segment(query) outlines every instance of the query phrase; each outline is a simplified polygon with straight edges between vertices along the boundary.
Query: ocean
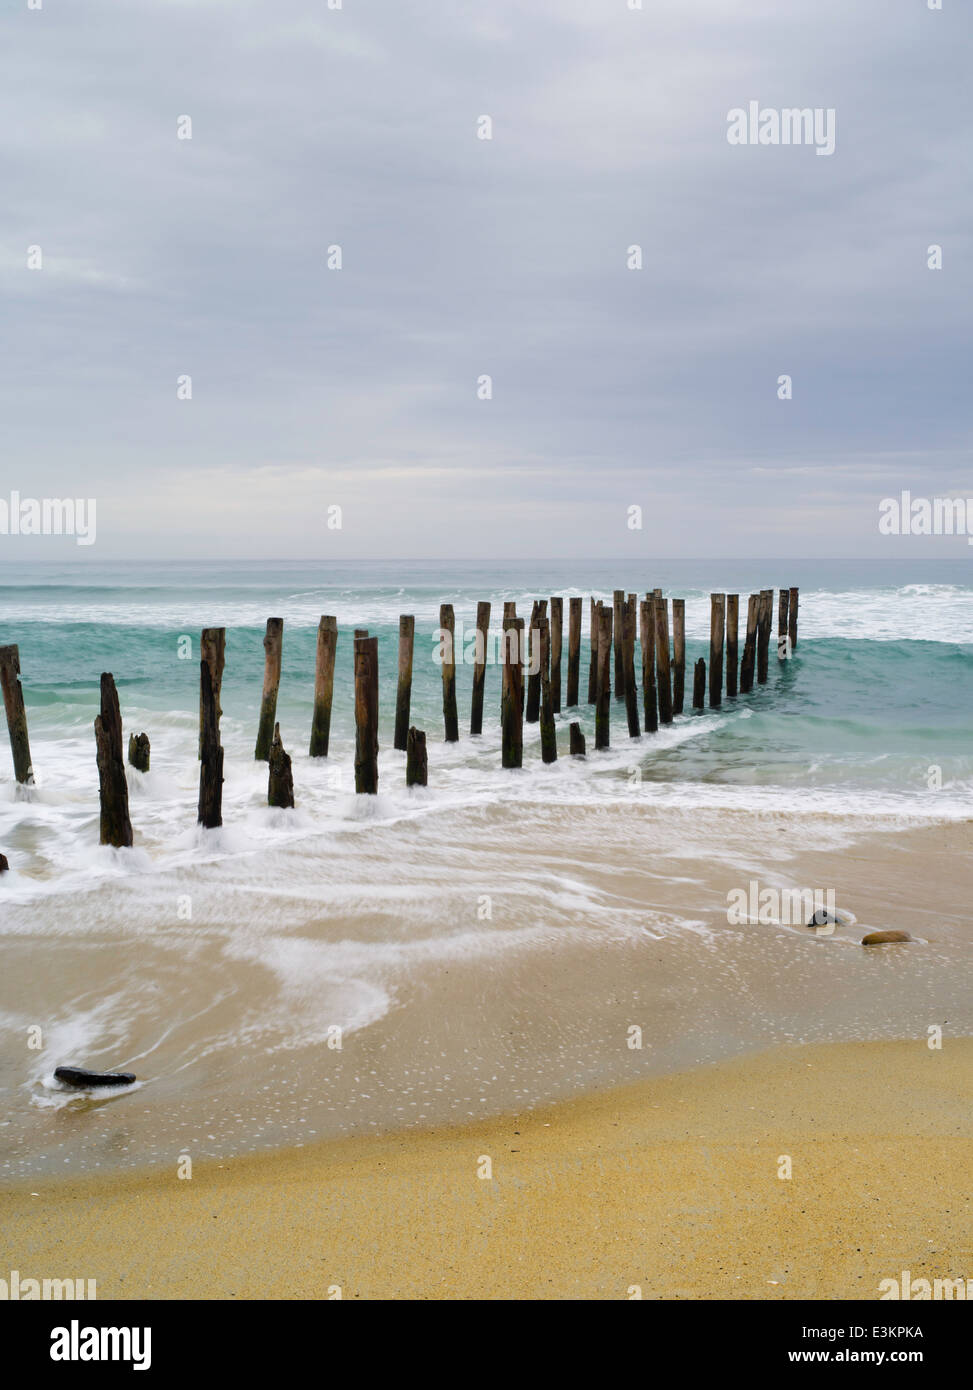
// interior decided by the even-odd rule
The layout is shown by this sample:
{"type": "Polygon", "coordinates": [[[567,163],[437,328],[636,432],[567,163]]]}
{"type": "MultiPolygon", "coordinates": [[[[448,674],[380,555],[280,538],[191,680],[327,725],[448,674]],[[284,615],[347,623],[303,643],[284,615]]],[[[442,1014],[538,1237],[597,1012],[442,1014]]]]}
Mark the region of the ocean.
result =
{"type": "MultiPolygon", "coordinates": [[[[633,561],[626,559],[493,565],[452,562],[96,563],[4,566],[0,571],[0,644],[19,644],[36,787],[17,789],[8,755],[0,754],[0,848],[12,866],[0,881],[0,934],[6,966],[0,988],[0,1173],[173,1161],[183,1145],[211,1156],[357,1130],[466,1117],[516,1102],[532,1103],[615,1076],[599,1041],[600,1015],[584,1012],[585,1045],[566,1034],[584,991],[572,975],[563,1004],[540,1017],[530,994],[541,963],[583,957],[598,936],[596,978],[610,990],[633,964],[632,943],[664,941],[675,957],[717,931],[713,895],[686,866],[700,859],[730,867],[745,885],[759,848],[733,850],[734,825],[787,823],[814,849],[845,846],[853,836],[951,824],[973,816],[973,572],[961,562],[633,561]],[[632,742],[613,699],[611,750],[594,754],[592,706],[559,715],[559,762],[542,765],[537,725],[526,726],[523,770],[500,769],[500,668],[488,666],[482,737],[468,737],[472,666],[457,665],[460,743],[444,744],[440,669],[434,658],[440,602],[451,602],[468,635],[479,600],[490,599],[494,629],[509,598],[526,617],[534,597],[584,595],[580,698],[587,692],[588,597],[655,588],[686,600],[688,710],[693,660],[708,655],[710,590],[741,593],[741,645],[747,593],[769,586],[800,586],[799,645],[764,686],[632,742]],[[115,674],[125,731],[150,735],[151,772],[129,772],[135,848],[122,852],[99,846],[94,731],[101,671],[115,674]],[[227,627],[222,733],[226,756],[222,830],[197,828],[199,633],[203,626],[227,627]],[[293,763],[296,807],[284,812],[266,806],[267,765],[253,762],[267,616],[285,619],[278,722],[293,763]],[[379,636],[381,722],[378,796],[354,796],[352,628],[379,636]],[[406,790],[403,755],[392,749],[399,614],[416,616],[412,722],[427,731],[429,787],[406,790]],[[308,759],[317,622],[327,612],[339,625],[330,758],[308,759]],[[137,1086],[123,1095],[81,1098],[57,1087],[52,1068],[63,1063],[137,1072],[137,1086]],[[603,872],[609,862],[628,875],[650,871],[659,893],[617,892],[603,872]],[[567,722],[580,718],[590,750],[584,761],[567,757],[567,722]],[[519,1050],[497,1041],[510,1021],[532,1042],[519,1050]],[[463,1037],[464,1008],[482,1024],[463,1037]]],[[[695,1052],[661,1041],[654,1065],[682,1064],[778,1035],[747,1023],[742,1008],[695,1052]]],[[[855,1023],[863,1036],[883,1031],[865,1009],[855,1023]]]]}

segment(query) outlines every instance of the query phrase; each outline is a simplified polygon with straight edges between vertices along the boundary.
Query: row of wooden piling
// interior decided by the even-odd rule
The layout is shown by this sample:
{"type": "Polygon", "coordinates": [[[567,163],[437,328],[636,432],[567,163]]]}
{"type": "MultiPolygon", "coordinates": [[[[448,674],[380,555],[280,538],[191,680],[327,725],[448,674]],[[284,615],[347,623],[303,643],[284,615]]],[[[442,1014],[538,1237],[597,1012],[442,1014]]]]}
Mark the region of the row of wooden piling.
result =
{"type": "MultiPolygon", "coordinates": [[[[590,599],[591,645],[586,701],[594,707],[595,749],[609,748],[612,698],[624,703],[629,737],[655,732],[683,713],[685,690],[685,601],[673,598],[671,645],[668,602],[657,588],[641,599],[616,589],[610,604],[590,599]],[[635,661],[636,628],[641,652],[642,705],[640,718],[635,661]]],[[[539,724],[541,758],[548,764],[558,759],[555,717],[562,709],[563,598],[535,600],[527,630],[513,603],[505,602],[501,640],[501,762],[504,769],[523,766],[523,722],[539,724]]],[[[743,654],[739,659],[739,595],[711,594],[709,707],[721,705],[725,654],[728,698],[767,681],[774,590],[749,595],[743,654]]],[[[223,750],[220,739],[220,698],[226,651],[226,628],[206,628],[201,634],[198,823],[211,829],[222,824],[223,750]]],[[[101,704],[95,727],[101,806],[101,843],[119,846],[132,844],[119,702],[112,674],[101,676],[101,704]]],[[[264,636],[265,667],[254,757],[269,764],[268,804],[281,807],[294,806],[292,763],[282,744],[276,710],[281,673],[283,618],[270,618],[264,636]]],[[[378,789],[378,639],[357,628],[354,635],[355,792],[374,795],[378,789]]],[[[427,785],[426,733],[410,725],[415,618],[402,614],[399,625],[398,668],[394,747],[406,753],[406,785],[427,785]]],[[[328,757],[337,643],[337,618],[325,614],[318,627],[310,750],[311,757],[328,757]]],[[[17,646],[0,647],[0,678],[17,782],[30,784],[33,778],[17,646]]],[[[456,691],[455,618],[452,604],[440,606],[442,693],[445,742],[459,741],[456,691]]],[[[482,733],[490,602],[477,605],[470,734],[482,733]]],[[[579,706],[582,597],[569,597],[566,708],[579,706]]],[[[798,590],[782,588],[778,608],[778,655],[784,660],[797,645],[798,590]]],[[[150,768],[150,746],[147,734],[130,735],[127,759],[142,772],[150,768]]],[[[693,672],[692,709],[705,708],[707,662],[700,657],[693,672]]],[[[570,724],[570,753],[583,756],[586,744],[579,722],[570,724]]]]}

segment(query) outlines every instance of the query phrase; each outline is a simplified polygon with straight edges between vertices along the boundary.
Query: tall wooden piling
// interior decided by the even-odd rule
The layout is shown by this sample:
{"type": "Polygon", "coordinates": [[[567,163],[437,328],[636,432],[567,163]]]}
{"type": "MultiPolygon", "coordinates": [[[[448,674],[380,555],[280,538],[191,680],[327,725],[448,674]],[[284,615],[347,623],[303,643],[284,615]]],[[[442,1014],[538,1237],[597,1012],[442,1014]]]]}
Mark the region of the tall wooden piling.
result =
{"type": "Polygon", "coordinates": [[[393,746],[396,750],[407,751],[407,741],[410,724],[411,692],[413,669],[415,615],[400,615],[397,663],[397,684],[396,713],[393,742],[393,746]]]}
{"type": "Polygon", "coordinates": [[[587,704],[597,704],[598,658],[598,618],[597,613],[598,605],[595,599],[591,596],[589,617],[590,627],[590,655],[589,662],[587,704]]]}
{"type": "Polygon", "coordinates": [[[693,710],[704,710],[706,686],[706,663],[704,658],[700,658],[695,662],[694,673],[693,696],[693,710]]]}
{"type": "Polygon", "coordinates": [[[798,618],[799,588],[791,587],[789,593],[790,597],[789,608],[789,629],[790,645],[792,653],[796,648],[798,639],[798,618]]]}
{"type": "Polygon", "coordinates": [[[614,691],[615,699],[620,701],[624,699],[623,613],[626,599],[625,590],[614,590],[612,611],[613,625],[614,673],[614,691]]]}
{"type": "Polygon", "coordinates": [[[476,644],[474,660],[470,731],[471,735],[480,735],[482,731],[482,724],[488,639],[491,608],[490,602],[482,601],[477,604],[476,625],[476,644]]]}
{"type": "Polygon", "coordinates": [[[672,598],[673,637],[673,715],[682,715],[684,707],[685,675],[685,599],[672,598]]]}
{"type": "Polygon", "coordinates": [[[407,756],[406,767],[406,786],[427,786],[427,760],[426,737],[425,732],[411,726],[407,732],[406,751],[407,756]]]}
{"type": "Polygon", "coordinates": [[[100,688],[100,713],[94,721],[100,796],[100,844],[126,848],[134,843],[129,810],[128,790],[122,739],[122,725],[118,697],[113,677],[110,673],[102,673],[100,688]]]}
{"type": "Polygon", "coordinates": [[[598,675],[595,726],[595,750],[607,749],[610,745],[610,720],[612,685],[613,608],[601,602],[598,607],[598,675]]]}
{"type": "Polygon", "coordinates": [[[711,622],[709,672],[709,703],[711,708],[720,707],[722,702],[723,663],[723,655],[725,620],[725,594],[713,593],[711,597],[711,622]]]}
{"type": "Polygon", "coordinates": [[[561,712],[562,680],[561,676],[562,656],[563,598],[559,597],[550,597],[550,676],[552,707],[555,715],[561,712]]]}
{"type": "Polygon", "coordinates": [[[374,637],[357,638],[354,644],[354,676],[356,732],[355,775],[356,793],[376,794],[378,790],[378,732],[379,722],[378,677],[378,639],[374,637]]]}
{"type": "Polygon", "coordinates": [[[309,751],[311,757],[328,757],[333,694],[335,661],[337,641],[337,621],[334,615],[321,615],[317,636],[313,709],[309,751]]]}
{"type": "Polygon", "coordinates": [[[0,676],[7,724],[13,760],[15,778],[18,783],[26,785],[34,782],[28,735],[27,721],[20,677],[19,649],[17,645],[0,646],[0,676]]]}
{"type": "MultiPolygon", "coordinates": [[[[221,688],[225,662],[226,640],[226,628],[204,628],[201,633],[200,651],[201,659],[205,660],[210,668],[211,682],[217,709],[217,717],[221,717],[221,688]]],[[[202,758],[203,736],[203,713],[201,707],[198,757],[202,758]]]]}
{"type": "Polygon", "coordinates": [[[442,670],[443,705],[445,736],[446,743],[459,741],[455,678],[456,664],[455,641],[455,619],[452,605],[444,604],[440,606],[440,618],[439,623],[442,636],[443,653],[442,670]]]}
{"type": "Polygon", "coordinates": [[[779,592],[778,623],[778,659],[782,661],[787,659],[789,655],[789,588],[782,587],[779,592]]]}
{"type": "Polygon", "coordinates": [[[204,657],[200,663],[200,715],[201,737],[200,772],[198,807],[198,823],[207,829],[222,826],[221,802],[223,781],[224,751],[220,742],[220,708],[213,682],[213,671],[210,663],[204,657]]]}
{"type": "Polygon", "coordinates": [[[582,610],[583,599],[579,596],[569,598],[568,666],[566,708],[574,708],[579,704],[580,650],[582,610]]]}
{"type": "Polygon", "coordinates": [[[268,761],[276,717],[276,709],[281,670],[283,618],[268,618],[266,626],[266,634],[263,642],[265,653],[265,669],[258,732],[254,755],[256,760],[268,761]]]}
{"type": "Polygon", "coordinates": [[[521,768],[523,759],[523,729],[522,724],[523,678],[522,652],[524,637],[524,622],[522,618],[505,617],[503,622],[502,647],[501,727],[502,751],[502,767],[507,768],[521,768]]]}
{"type": "Polygon", "coordinates": [[[650,734],[658,731],[658,702],[655,669],[656,635],[655,600],[654,596],[648,596],[640,603],[640,641],[642,661],[643,701],[643,714],[645,731],[650,734]]]}
{"type": "Polygon", "coordinates": [[[768,676],[769,645],[772,620],[773,590],[762,590],[758,605],[757,656],[757,677],[758,683],[766,683],[768,676]]]}
{"type": "Polygon", "coordinates": [[[143,732],[137,735],[132,732],[129,737],[128,750],[128,763],[140,772],[147,773],[150,769],[150,743],[149,736],[143,732]]]}
{"type": "Polygon", "coordinates": [[[284,749],[280,735],[279,723],[275,725],[269,758],[268,803],[271,807],[293,808],[294,802],[293,781],[291,759],[284,749]]]}
{"type": "Polygon", "coordinates": [[[630,595],[623,608],[623,670],[625,689],[626,712],[629,736],[637,739],[641,734],[639,718],[634,658],[636,628],[636,595],[630,595]]]}
{"type": "Polygon", "coordinates": [[[527,681],[527,694],[525,722],[534,723],[539,721],[541,686],[540,657],[540,626],[542,619],[546,621],[547,600],[536,600],[533,605],[528,636],[529,666],[527,681]]]}
{"type": "Polygon", "coordinates": [[[726,599],[726,692],[728,697],[736,697],[738,692],[738,646],[739,624],[739,594],[727,594],[726,599]]]}
{"type": "Polygon", "coordinates": [[[551,670],[553,663],[553,654],[551,628],[548,618],[541,618],[541,673],[540,737],[542,761],[547,764],[557,760],[557,746],[553,699],[553,686],[551,670]]]}
{"type": "Polygon", "coordinates": [[[673,716],[668,609],[668,602],[656,592],[655,603],[656,627],[656,674],[659,709],[659,721],[662,725],[671,723],[673,716]]]}
{"type": "Polygon", "coordinates": [[[745,641],[740,673],[740,693],[748,693],[752,690],[754,678],[760,598],[758,594],[750,594],[748,600],[747,619],[745,641]]]}

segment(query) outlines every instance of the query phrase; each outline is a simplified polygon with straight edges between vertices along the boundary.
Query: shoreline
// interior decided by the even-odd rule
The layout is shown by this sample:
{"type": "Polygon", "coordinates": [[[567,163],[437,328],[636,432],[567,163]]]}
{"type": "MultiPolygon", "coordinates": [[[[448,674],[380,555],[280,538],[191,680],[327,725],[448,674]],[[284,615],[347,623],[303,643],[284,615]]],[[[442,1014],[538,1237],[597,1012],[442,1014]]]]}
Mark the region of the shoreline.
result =
{"type": "Polygon", "coordinates": [[[22,1276],[96,1278],[100,1298],[330,1298],[485,1299],[631,1298],[636,1287],[644,1298],[878,1298],[883,1278],[973,1278],[973,1203],[964,1179],[973,1158],[973,1124],[968,1101],[973,1039],[949,1037],[946,1028],[941,1051],[928,1048],[927,1039],[788,1046],[590,1093],[584,1097],[472,1124],[334,1140],[215,1163],[198,1161],[189,1180],[169,1170],[21,1181],[5,1188],[7,1260],[22,1276]],[[792,1161],[792,1178],[778,1177],[785,1155],[792,1161]]]}

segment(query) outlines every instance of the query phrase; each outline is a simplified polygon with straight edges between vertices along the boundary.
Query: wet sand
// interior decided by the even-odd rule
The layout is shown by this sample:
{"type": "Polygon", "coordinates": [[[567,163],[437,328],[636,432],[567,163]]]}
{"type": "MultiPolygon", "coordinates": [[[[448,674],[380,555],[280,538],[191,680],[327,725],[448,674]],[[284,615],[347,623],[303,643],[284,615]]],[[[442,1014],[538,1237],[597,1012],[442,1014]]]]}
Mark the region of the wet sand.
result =
{"type": "Polygon", "coordinates": [[[0,1057],[0,1176],[6,1181],[155,1165],[171,1170],[180,1151],[211,1162],[323,1140],[468,1123],[782,1045],[923,1037],[931,1023],[973,1036],[973,824],[966,822],[881,833],[832,816],[763,815],[608,804],[585,812],[509,803],[450,817],[455,844],[445,843],[440,815],[369,831],[339,854],[313,837],[293,853],[294,890],[272,895],[262,884],[262,859],[235,861],[234,874],[251,893],[206,879],[206,868],[129,879],[104,903],[94,894],[89,930],[55,940],[24,910],[21,932],[5,940],[5,994],[18,1005],[0,1057]],[[727,923],[727,895],[752,879],[765,885],[835,888],[837,904],[860,919],[828,938],[782,923],[727,923]],[[32,1077],[71,1063],[136,1071],[140,1089],[97,1106],[49,1093],[32,1077]],[[388,1000],[381,1018],[345,1033],[341,1051],[327,1047],[326,1030],[372,992],[388,1000]],[[60,999],[91,1015],[98,1046],[85,1047],[59,1024],[60,999]],[[916,938],[911,945],[872,952],[859,945],[865,930],[903,928],[916,938]],[[173,907],[182,888],[193,890],[194,921],[172,923],[173,907]],[[45,1051],[26,1049],[28,1024],[45,1024],[45,1051]],[[492,917],[476,918],[483,893],[490,894],[492,917]],[[642,1049],[628,1046],[635,1026],[642,1030],[642,1049]]]}
{"type": "Polygon", "coordinates": [[[62,1181],[34,1179],[4,1195],[5,1261],[23,1277],[96,1278],[99,1298],[329,1298],[396,1299],[595,1299],[658,1298],[813,1299],[878,1298],[883,1278],[973,1278],[973,1205],[968,1178],[973,1164],[973,1039],[952,1037],[947,1026],[941,1050],[930,1050],[926,1039],[791,1047],[649,1080],[550,1107],[469,1126],[343,1140],[219,1164],[197,1162],[189,1180],[170,1170],[62,1181]],[[793,1176],[779,1177],[785,1155],[793,1176]]]}

